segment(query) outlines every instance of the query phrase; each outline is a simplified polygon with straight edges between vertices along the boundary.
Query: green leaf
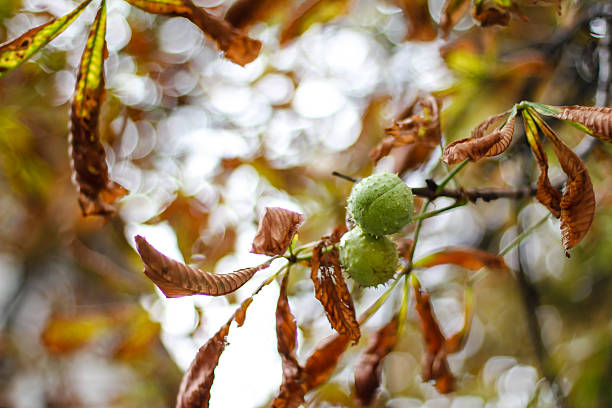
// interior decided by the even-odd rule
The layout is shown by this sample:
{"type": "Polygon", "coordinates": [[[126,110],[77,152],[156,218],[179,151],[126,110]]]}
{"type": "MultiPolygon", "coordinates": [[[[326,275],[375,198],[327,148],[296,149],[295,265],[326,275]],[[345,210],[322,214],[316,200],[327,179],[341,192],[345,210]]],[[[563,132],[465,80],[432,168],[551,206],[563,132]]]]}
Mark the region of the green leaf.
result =
{"type": "Polygon", "coordinates": [[[69,25],[73,23],[76,19],[89,4],[93,0],[86,0],[74,10],[70,13],[62,17],[53,20],[38,27],[32,29],[16,39],[0,46],[0,78],[16,68],[39,51],[43,47],[65,30],[69,25]]]}
{"type": "Polygon", "coordinates": [[[112,215],[115,210],[112,204],[123,195],[127,194],[127,190],[109,179],[104,148],[99,139],[98,124],[100,109],[105,95],[104,76],[104,61],[107,56],[106,42],[105,38],[106,30],[106,1],[103,0],[90,32],[81,60],[72,107],[71,120],[71,156],[74,173],[73,177],[79,189],[79,203],[84,215],[112,215]]]}

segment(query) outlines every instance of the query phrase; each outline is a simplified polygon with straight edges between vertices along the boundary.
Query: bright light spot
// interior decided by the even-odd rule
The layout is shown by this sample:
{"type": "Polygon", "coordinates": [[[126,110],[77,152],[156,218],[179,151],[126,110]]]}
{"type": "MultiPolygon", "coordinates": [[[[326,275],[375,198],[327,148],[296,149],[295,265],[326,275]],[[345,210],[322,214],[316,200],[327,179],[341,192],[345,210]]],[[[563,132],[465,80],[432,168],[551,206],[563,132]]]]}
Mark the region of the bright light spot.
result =
{"type": "Polygon", "coordinates": [[[307,118],[322,118],[332,115],[341,109],[346,102],[345,97],[332,82],[323,80],[305,80],[299,86],[295,94],[293,105],[296,112],[307,118]]]}

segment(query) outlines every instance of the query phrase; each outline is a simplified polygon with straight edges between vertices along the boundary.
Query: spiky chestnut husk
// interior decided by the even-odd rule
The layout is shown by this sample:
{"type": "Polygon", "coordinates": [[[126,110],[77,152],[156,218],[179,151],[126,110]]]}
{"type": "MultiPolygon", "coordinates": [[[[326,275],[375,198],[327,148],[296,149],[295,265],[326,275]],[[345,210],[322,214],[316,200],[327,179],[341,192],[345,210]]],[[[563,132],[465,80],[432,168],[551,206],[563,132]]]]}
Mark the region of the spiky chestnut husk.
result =
{"type": "Polygon", "coordinates": [[[382,236],[398,232],[412,220],[414,202],[412,191],[398,176],[387,172],[383,172],[368,177],[355,184],[349,197],[347,208],[356,224],[360,226],[365,232],[377,236],[382,236]]]}
{"type": "Polygon", "coordinates": [[[386,282],[393,277],[399,263],[396,246],[388,237],[384,236],[376,237],[366,233],[360,227],[356,227],[342,236],[339,248],[341,264],[350,277],[362,286],[374,286],[386,282]]]}

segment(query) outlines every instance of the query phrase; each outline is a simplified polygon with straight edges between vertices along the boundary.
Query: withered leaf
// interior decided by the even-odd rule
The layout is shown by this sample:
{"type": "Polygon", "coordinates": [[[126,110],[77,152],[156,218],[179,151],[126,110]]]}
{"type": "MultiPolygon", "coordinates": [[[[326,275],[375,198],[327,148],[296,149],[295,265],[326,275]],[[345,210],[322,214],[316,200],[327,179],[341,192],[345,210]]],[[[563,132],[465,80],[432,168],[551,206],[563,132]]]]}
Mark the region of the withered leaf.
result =
{"type": "Polygon", "coordinates": [[[472,14],[475,20],[478,21],[481,27],[487,27],[496,25],[505,26],[509,25],[510,19],[510,14],[508,11],[495,7],[484,7],[474,6],[472,9],[472,14]]]}
{"type": "Polygon", "coordinates": [[[288,274],[285,274],[281,284],[279,297],[277,305],[276,314],[277,348],[282,360],[283,378],[279,393],[273,402],[272,407],[277,408],[298,408],[303,402],[306,391],[306,385],[303,380],[302,368],[297,361],[295,351],[297,339],[297,326],[293,315],[290,309],[287,296],[287,288],[288,274]]]}
{"type": "Polygon", "coordinates": [[[256,267],[242,269],[226,274],[217,274],[206,272],[171,259],[159,252],[141,236],[135,236],[137,249],[145,266],[145,273],[159,288],[168,298],[187,296],[199,294],[218,296],[233,292],[243,285],[258,271],[266,268],[270,265],[270,261],[256,267]]]}
{"type": "Polygon", "coordinates": [[[439,118],[439,103],[437,99],[430,95],[418,98],[402,112],[400,116],[394,123],[392,127],[385,129],[387,136],[368,154],[375,165],[379,160],[388,155],[392,149],[408,145],[416,145],[424,148],[429,152],[439,145],[441,137],[440,123],[439,118]],[[417,105],[421,107],[423,113],[419,114],[415,113],[417,105]]]}
{"type": "Polygon", "coordinates": [[[500,115],[495,115],[482,122],[472,133],[472,137],[456,141],[446,146],[441,160],[449,164],[454,164],[462,161],[468,159],[476,161],[484,157],[489,157],[498,155],[504,152],[508,147],[512,140],[515,123],[515,116],[508,119],[504,126],[483,137],[482,135],[494,121],[501,119],[500,115]]]}
{"type": "Polygon", "coordinates": [[[324,23],[329,21],[346,13],[351,0],[307,0],[302,2],[291,12],[291,16],[286,22],[281,30],[280,44],[284,45],[293,39],[299,36],[308,30],[314,23],[324,23]]]}
{"type": "Polygon", "coordinates": [[[252,39],[226,21],[212,15],[193,4],[191,0],[125,0],[129,3],[141,9],[150,13],[172,16],[178,16],[186,18],[196,25],[208,36],[216,42],[218,48],[224,52],[225,57],[229,59],[235,63],[243,66],[252,61],[258,56],[262,45],[260,41],[252,39]]]}
{"type": "Polygon", "coordinates": [[[575,246],[584,238],[592,223],[595,211],[595,198],[592,183],[584,162],[569,148],[563,143],[549,126],[540,118],[536,112],[531,111],[531,115],[536,121],[543,132],[552,143],[555,152],[562,168],[568,177],[567,183],[560,202],[560,213],[562,237],[562,243],[566,251],[566,255],[570,256],[567,251],[575,246]]]}
{"type": "Polygon", "coordinates": [[[537,185],[538,187],[536,196],[537,200],[545,206],[556,218],[560,218],[560,209],[561,193],[553,187],[548,176],[548,162],[546,154],[539,138],[537,128],[531,116],[527,113],[523,112],[523,119],[526,135],[537,164],[540,170],[540,174],[537,185]]]}
{"type": "Polygon", "coordinates": [[[52,40],[64,31],[69,25],[73,23],[86,7],[90,4],[92,0],[85,0],[77,8],[65,16],[54,19],[49,22],[28,31],[19,37],[13,40],[0,45],[0,78],[16,68],[35,54],[52,40]]]}
{"type": "Polygon", "coordinates": [[[437,36],[437,31],[431,18],[427,0],[396,0],[396,2],[402,9],[408,22],[408,31],[405,38],[406,41],[433,41],[437,36]]]}
{"type": "Polygon", "coordinates": [[[390,322],[377,331],[368,348],[362,356],[360,361],[355,371],[355,392],[358,399],[362,405],[370,405],[381,382],[382,361],[393,349],[397,343],[398,337],[398,317],[397,315],[392,318],[390,322]]]}
{"type": "Polygon", "coordinates": [[[323,239],[313,250],[313,254],[311,262],[311,278],[314,284],[316,298],[320,301],[324,308],[328,319],[333,328],[341,334],[348,335],[355,345],[360,337],[360,328],[355,314],[355,310],[352,298],[343,277],[339,259],[339,251],[336,247],[327,251],[328,246],[333,244],[331,239],[323,239]]]}
{"type": "Polygon", "coordinates": [[[339,334],[335,334],[323,340],[307,360],[303,368],[304,375],[307,386],[307,390],[311,390],[326,381],[332,373],[336,366],[341,356],[347,348],[351,339],[347,336],[339,334]]]}
{"type": "Polygon", "coordinates": [[[441,330],[433,312],[429,294],[421,289],[420,285],[413,275],[412,283],[416,309],[419,316],[421,328],[423,334],[425,345],[425,352],[422,364],[422,377],[424,381],[434,380],[437,390],[441,393],[447,393],[453,391],[454,387],[454,378],[450,370],[447,359],[447,353],[445,345],[446,340],[441,330]]]}
{"type": "Polygon", "coordinates": [[[469,10],[471,1],[467,0],[446,0],[443,7],[442,12],[440,19],[439,25],[443,32],[444,38],[448,37],[449,33],[453,28],[461,19],[466,13],[469,10]]]}
{"type": "Polygon", "coordinates": [[[103,1],[91,29],[84,52],[81,59],[71,114],[70,153],[72,166],[74,171],[73,178],[79,190],[79,202],[83,215],[112,215],[115,211],[113,205],[115,201],[128,193],[126,189],[110,180],[107,167],[104,148],[99,138],[98,124],[101,106],[105,97],[104,63],[107,53],[105,36],[106,30],[106,3],[103,1]]]}
{"type": "Polygon", "coordinates": [[[473,248],[461,247],[448,247],[429,255],[415,262],[414,267],[427,268],[443,264],[451,264],[461,266],[475,271],[485,267],[496,269],[507,270],[508,268],[504,261],[503,257],[481,250],[473,248]]]}
{"type": "Polygon", "coordinates": [[[176,408],[205,408],[209,407],[210,392],[214,379],[214,371],[218,363],[220,357],[226,346],[226,340],[232,321],[236,320],[239,327],[244,322],[245,314],[248,307],[252,301],[252,297],[245,300],[234,314],[220,330],[201,347],[191,365],[185,374],[181,382],[177,399],[176,408]]]}
{"type": "Polygon", "coordinates": [[[558,107],[559,109],[563,109],[561,113],[554,115],[557,118],[577,123],[583,126],[590,131],[589,133],[602,140],[608,142],[612,142],[612,108],[606,107],[588,107],[575,105],[573,106],[566,106],[558,107]]]}
{"type": "Polygon", "coordinates": [[[266,207],[260,219],[257,233],[253,241],[251,253],[265,254],[271,256],[284,254],[288,248],[297,230],[304,220],[302,215],[282,208],[274,207],[266,207]]]}
{"type": "Polygon", "coordinates": [[[236,28],[245,29],[258,22],[265,21],[275,14],[280,9],[287,7],[288,0],[237,0],[230,6],[225,15],[225,20],[227,21],[236,28]]]}

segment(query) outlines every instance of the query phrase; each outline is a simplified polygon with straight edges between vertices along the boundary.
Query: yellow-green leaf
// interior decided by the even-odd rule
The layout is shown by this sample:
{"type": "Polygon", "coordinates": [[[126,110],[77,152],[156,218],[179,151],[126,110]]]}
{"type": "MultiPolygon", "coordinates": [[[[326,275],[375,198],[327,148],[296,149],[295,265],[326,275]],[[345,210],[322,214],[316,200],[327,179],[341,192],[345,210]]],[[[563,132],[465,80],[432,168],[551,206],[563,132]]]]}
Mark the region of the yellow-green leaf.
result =
{"type": "Polygon", "coordinates": [[[62,17],[53,20],[38,27],[32,29],[15,39],[0,46],[0,78],[16,68],[39,51],[43,47],[65,30],[76,19],[92,0],[86,0],[70,13],[62,17]]]}
{"type": "Polygon", "coordinates": [[[79,203],[84,215],[112,215],[115,210],[112,204],[123,195],[127,194],[127,190],[109,179],[104,148],[99,139],[98,124],[100,109],[105,95],[104,64],[107,53],[105,36],[106,32],[106,2],[103,0],[90,32],[80,65],[72,108],[71,119],[71,138],[70,142],[72,166],[74,171],[73,177],[79,190],[79,203]]]}

